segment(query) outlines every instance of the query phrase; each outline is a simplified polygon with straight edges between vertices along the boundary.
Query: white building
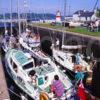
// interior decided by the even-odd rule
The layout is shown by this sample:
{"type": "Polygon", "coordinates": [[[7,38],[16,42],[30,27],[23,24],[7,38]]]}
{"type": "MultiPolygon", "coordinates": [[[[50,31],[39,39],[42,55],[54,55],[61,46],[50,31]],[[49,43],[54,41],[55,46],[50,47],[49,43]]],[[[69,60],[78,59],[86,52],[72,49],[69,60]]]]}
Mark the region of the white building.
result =
{"type": "Polygon", "coordinates": [[[95,16],[94,12],[91,12],[83,10],[78,10],[80,11],[76,11],[73,15],[73,21],[80,21],[84,22],[87,21],[91,21],[93,15],[95,18],[95,16]]]}

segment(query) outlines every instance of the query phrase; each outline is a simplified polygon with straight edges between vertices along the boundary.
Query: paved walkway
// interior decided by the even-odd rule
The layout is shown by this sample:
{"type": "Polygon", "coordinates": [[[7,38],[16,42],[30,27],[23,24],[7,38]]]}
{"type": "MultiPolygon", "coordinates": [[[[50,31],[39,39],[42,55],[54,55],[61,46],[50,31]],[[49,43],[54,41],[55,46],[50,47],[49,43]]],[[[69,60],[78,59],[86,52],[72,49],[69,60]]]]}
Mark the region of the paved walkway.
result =
{"type": "Polygon", "coordinates": [[[3,66],[1,60],[1,56],[0,58],[0,100],[10,100],[9,93],[8,93],[6,81],[4,73],[3,66]]]}
{"type": "Polygon", "coordinates": [[[1,34],[0,37],[0,47],[1,49],[2,38],[1,34]]]}

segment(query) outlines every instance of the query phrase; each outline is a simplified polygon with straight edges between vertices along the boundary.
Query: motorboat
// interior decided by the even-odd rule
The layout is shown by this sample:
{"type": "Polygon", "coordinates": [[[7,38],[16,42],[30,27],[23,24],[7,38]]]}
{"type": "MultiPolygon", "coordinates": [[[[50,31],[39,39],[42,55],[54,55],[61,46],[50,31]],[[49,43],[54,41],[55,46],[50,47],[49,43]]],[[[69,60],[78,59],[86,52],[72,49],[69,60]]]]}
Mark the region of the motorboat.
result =
{"type": "MultiPolygon", "coordinates": [[[[62,66],[72,71],[75,71],[75,66],[81,66],[82,67],[82,71],[86,72],[85,71],[91,72],[90,67],[90,65],[84,60],[84,56],[82,54],[78,53],[76,55],[68,51],[69,52],[65,52],[60,50],[53,49],[53,56],[57,63],[58,63],[62,66]],[[79,63],[77,64],[76,65],[74,60],[73,62],[73,56],[75,60],[78,55],[78,57],[79,63]]],[[[77,70],[76,69],[76,71],[77,71],[77,70]]]]}
{"type": "Polygon", "coordinates": [[[58,75],[59,77],[59,78],[63,84],[64,88],[64,93],[62,97],[61,96],[60,100],[64,100],[72,97],[72,95],[76,92],[73,86],[73,85],[68,77],[56,66],[54,62],[51,61],[47,62],[41,61],[41,63],[35,64],[35,60],[31,56],[29,53],[21,51],[21,50],[10,49],[9,52],[8,50],[5,56],[5,62],[7,71],[10,76],[17,85],[27,94],[33,99],[36,100],[40,100],[40,96],[41,92],[43,92],[47,94],[49,99],[47,100],[51,99],[49,100],[58,100],[53,94],[50,90],[50,86],[54,77],[54,75],[58,75]],[[34,71],[36,72],[35,75],[35,80],[34,82],[30,76],[34,71]]]}

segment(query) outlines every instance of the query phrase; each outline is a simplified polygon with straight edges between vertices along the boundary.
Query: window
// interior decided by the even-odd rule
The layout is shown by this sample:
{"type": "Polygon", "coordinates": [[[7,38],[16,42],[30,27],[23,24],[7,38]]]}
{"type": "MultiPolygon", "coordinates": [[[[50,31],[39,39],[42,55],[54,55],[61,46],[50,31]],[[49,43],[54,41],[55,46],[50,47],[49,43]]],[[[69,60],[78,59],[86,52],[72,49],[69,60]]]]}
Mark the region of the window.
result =
{"type": "Polygon", "coordinates": [[[10,62],[12,66],[12,59],[10,59],[10,62]]]}
{"type": "Polygon", "coordinates": [[[33,67],[33,62],[31,62],[23,66],[23,69],[29,69],[33,67]]]}
{"type": "Polygon", "coordinates": [[[65,60],[61,57],[59,55],[58,58],[59,58],[63,61],[65,60]]]}
{"type": "Polygon", "coordinates": [[[17,66],[13,61],[13,68],[16,73],[18,70],[17,66]]]}

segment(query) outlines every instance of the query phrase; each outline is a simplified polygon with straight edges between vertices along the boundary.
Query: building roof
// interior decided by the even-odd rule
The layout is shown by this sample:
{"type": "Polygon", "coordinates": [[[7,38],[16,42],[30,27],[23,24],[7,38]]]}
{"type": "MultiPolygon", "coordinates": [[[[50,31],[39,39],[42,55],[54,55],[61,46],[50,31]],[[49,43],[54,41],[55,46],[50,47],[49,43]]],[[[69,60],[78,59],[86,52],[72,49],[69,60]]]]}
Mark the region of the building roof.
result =
{"type": "Polygon", "coordinates": [[[77,11],[73,14],[77,14],[81,17],[90,17],[95,13],[93,12],[83,10],[79,10],[77,11]]]}

